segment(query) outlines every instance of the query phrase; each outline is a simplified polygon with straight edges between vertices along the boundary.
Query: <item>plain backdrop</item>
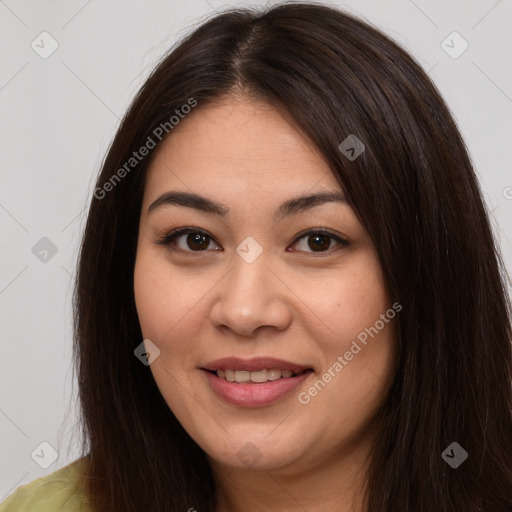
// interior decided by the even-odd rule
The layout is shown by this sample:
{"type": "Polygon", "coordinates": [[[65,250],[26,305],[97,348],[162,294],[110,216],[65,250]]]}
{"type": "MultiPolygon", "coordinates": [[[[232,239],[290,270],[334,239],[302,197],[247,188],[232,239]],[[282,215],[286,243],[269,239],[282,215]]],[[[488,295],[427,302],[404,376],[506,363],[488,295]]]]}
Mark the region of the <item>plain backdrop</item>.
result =
{"type": "MultiPolygon", "coordinates": [[[[267,2],[227,3],[220,0],[52,0],[0,0],[0,161],[1,177],[0,200],[0,307],[1,323],[0,394],[0,502],[17,487],[61,468],[77,458],[77,437],[72,434],[78,417],[75,409],[76,387],[71,367],[72,343],[71,295],[78,247],[85,220],[84,210],[91,198],[95,179],[107,148],[130,101],[160,57],[178,40],[213,12],[236,6],[264,6],[267,2]]],[[[331,2],[383,29],[389,36],[410,51],[432,78],[451,109],[473,159],[508,270],[512,269],[512,167],[510,159],[512,103],[512,0],[369,0],[365,1],[331,2]]]]}

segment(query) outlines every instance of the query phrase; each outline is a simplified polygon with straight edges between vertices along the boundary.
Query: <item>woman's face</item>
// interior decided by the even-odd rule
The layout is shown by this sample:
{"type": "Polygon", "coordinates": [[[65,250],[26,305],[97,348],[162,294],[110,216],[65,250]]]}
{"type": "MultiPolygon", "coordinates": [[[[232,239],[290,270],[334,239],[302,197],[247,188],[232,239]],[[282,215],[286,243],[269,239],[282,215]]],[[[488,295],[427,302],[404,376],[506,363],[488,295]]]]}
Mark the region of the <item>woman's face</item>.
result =
{"type": "Polygon", "coordinates": [[[231,467],[289,471],[307,470],[366,445],[370,431],[367,427],[387,393],[393,375],[395,311],[387,294],[383,277],[370,237],[344,200],[308,201],[297,199],[321,193],[342,195],[342,190],[319,152],[273,108],[250,100],[230,99],[198,108],[181,121],[157,151],[147,177],[141,214],[134,278],[136,305],[143,335],[161,350],[149,367],[165,401],[192,438],[205,450],[213,464],[231,467]],[[155,201],[172,192],[198,196],[184,201],[155,201]],[[171,230],[184,227],[191,230],[168,239],[168,246],[158,244],[171,230]]]}

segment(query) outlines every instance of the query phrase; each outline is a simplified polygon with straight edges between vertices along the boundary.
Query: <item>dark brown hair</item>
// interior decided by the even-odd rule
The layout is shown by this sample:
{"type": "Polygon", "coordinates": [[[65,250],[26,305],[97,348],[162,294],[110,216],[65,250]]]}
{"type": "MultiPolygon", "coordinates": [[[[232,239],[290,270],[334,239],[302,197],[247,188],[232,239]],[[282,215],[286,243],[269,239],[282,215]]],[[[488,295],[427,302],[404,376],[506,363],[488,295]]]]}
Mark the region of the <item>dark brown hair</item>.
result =
{"type": "MultiPolygon", "coordinates": [[[[446,104],[428,76],[408,53],[375,27],[337,9],[315,4],[281,4],[262,12],[248,9],[227,11],[204,22],[169,53],[149,76],[126,114],[106,156],[95,187],[102,188],[161,125],[192,98],[201,106],[236,92],[270,104],[289,116],[325,157],[351,205],[374,242],[391,297],[404,307],[397,319],[399,352],[395,380],[379,415],[379,437],[370,459],[366,508],[371,512],[510,512],[512,508],[512,386],[511,309],[505,286],[506,275],[468,152],[446,104]],[[453,470],[440,455],[455,440],[470,454],[459,468],[453,470]],[[352,133],[367,146],[357,159],[349,160],[337,146],[352,133]]],[[[206,456],[180,425],[158,390],[149,368],[134,357],[134,350],[143,340],[134,301],[133,276],[140,213],[145,180],[151,157],[142,160],[106,193],[92,199],[81,247],[75,291],[75,355],[83,429],[82,455],[88,456],[88,489],[97,512],[214,510],[215,486],[206,456]]]]}

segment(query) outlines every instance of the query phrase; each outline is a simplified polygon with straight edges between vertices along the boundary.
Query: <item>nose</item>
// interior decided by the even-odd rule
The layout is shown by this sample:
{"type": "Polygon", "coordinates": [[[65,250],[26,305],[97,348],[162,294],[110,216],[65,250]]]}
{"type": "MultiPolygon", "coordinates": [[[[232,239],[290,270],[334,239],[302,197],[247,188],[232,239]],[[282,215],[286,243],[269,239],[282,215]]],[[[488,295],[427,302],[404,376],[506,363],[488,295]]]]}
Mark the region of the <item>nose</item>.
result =
{"type": "Polygon", "coordinates": [[[283,331],[289,326],[292,316],[289,304],[289,297],[294,295],[287,286],[285,280],[269,267],[265,258],[261,256],[249,264],[237,255],[234,259],[234,265],[217,287],[218,296],[212,308],[210,316],[211,323],[217,328],[227,328],[241,336],[248,337],[254,336],[257,330],[262,327],[272,327],[283,331]]]}

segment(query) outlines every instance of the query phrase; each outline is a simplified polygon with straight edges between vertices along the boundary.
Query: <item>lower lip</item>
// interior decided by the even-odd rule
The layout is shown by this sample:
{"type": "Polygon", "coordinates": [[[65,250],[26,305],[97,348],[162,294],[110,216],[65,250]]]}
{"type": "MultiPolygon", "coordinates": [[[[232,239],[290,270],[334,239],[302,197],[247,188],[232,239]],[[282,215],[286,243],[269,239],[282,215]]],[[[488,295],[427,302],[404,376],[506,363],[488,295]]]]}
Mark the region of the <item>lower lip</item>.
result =
{"type": "Polygon", "coordinates": [[[213,391],[225,401],[234,405],[246,407],[258,407],[272,404],[290,393],[306,380],[313,372],[309,370],[297,376],[288,378],[283,378],[273,381],[268,381],[264,383],[256,383],[248,382],[240,383],[227,381],[208,371],[203,370],[213,391]]]}

